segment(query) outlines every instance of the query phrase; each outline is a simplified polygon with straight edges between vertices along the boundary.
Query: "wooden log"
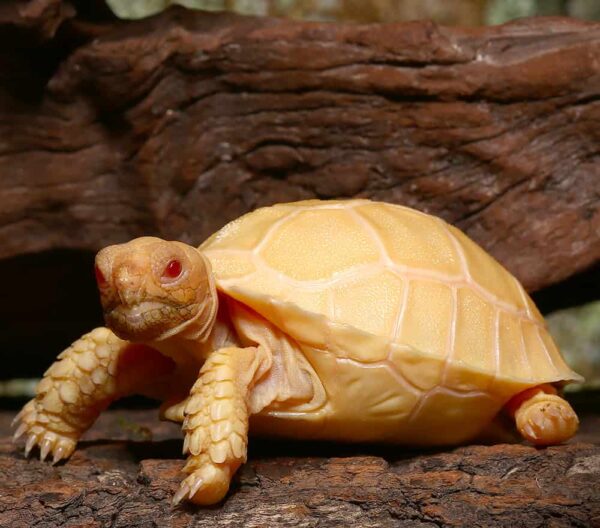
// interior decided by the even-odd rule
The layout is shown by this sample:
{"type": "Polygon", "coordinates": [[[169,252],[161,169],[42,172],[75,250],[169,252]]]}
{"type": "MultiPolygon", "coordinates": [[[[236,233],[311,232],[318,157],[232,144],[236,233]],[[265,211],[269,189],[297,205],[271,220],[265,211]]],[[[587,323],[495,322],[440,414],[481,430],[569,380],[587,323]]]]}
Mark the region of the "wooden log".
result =
{"type": "MultiPolygon", "coordinates": [[[[11,68],[4,69],[0,87],[0,258],[56,248],[94,249],[147,233],[197,244],[226,222],[251,209],[276,202],[309,198],[364,197],[404,204],[441,216],[465,230],[519,277],[530,291],[562,280],[600,262],[600,61],[600,24],[566,19],[532,19],[502,26],[474,29],[447,28],[424,22],[382,25],[327,24],[197,13],[174,9],[139,23],[104,23],[91,29],[75,19],[62,23],[62,37],[56,68],[15,81],[11,68]],[[101,36],[86,43],[86,35],[101,36]]],[[[20,52],[26,60],[45,53],[48,46],[20,52]]],[[[1,53],[9,61],[10,46],[1,53]]]]}
{"type": "MultiPolygon", "coordinates": [[[[67,20],[75,16],[76,10],[70,2],[61,0],[4,0],[0,5],[0,29],[4,31],[10,30],[23,33],[29,39],[38,43],[52,38],[60,26],[67,20]]],[[[13,39],[16,35],[10,34],[13,39]]]]}
{"type": "Polygon", "coordinates": [[[311,443],[277,442],[253,439],[248,463],[240,471],[225,502],[207,509],[187,505],[171,510],[170,500],[182,476],[181,433],[175,424],[159,424],[153,411],[111,411],[103,415],[67,463],[54,467],[34,459],[24,460],[22,452],[8,442],[8,422],[13,416],[5,412],[0,415],[0,525],[13,528],[122,527],[247,527],[270,526],[302,527],[335,526],[435,528],[472,526],[499,527],[600,527],[600,418],[596,415],[585,415],[579,436],[568,445],[539,449],[518,444],[480,445],[435,451],[411,451],[401,448],[311,443]]]}

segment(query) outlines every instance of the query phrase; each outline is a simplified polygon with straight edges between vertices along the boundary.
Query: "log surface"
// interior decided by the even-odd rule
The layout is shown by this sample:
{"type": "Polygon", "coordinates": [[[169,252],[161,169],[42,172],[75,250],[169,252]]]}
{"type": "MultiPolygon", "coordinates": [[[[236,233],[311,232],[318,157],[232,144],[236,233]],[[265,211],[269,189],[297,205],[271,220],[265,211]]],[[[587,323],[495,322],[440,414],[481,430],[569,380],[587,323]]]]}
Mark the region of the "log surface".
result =
{"type": "Polygon", "coordinates": [[[582,430],[571,444],[539,450],[525,445],[472,446],[426,452],[371,446],[344,446],[332,444],[252,441],[248,463],[241,469],[225,502],[212,508],[181,507],[173,510],[169,503],[182,475],[181,434],[174,424],[159,424],[153,411],[111,411],[103,415],[68,462],[57,467],[32,459],[28,460],[8,440],[9,413],[0,413],[0,526],[13,528],[194,527],[230,526],[235,527],[306,527],[337,526],[430,528],[463,527],[591,528],[600,525],[600,417],[592,415],[583,416],[582,430]]]}
{"type": "Polygon", "coordinates": [[[5,43],[0,58],[6,63],[0,85],[0,258],[56,248],[92,250],[147,233],[197,243],[236,216],[263,205],[307,198],[364,197],[404,204],[439,215],[462,228],[510,269],[532,291],[557,282],[600,262],[600,24],[566,19],[533,19],[497,27],[474,29],[446,28],[425,22],[382,25],[323,24],[170,10],[157,17],[136,23],[80,21],[68,3],[57,1],[8,2],[22,9],[0,12],[14,26],[61,37],[39,46],[5,43]]]}

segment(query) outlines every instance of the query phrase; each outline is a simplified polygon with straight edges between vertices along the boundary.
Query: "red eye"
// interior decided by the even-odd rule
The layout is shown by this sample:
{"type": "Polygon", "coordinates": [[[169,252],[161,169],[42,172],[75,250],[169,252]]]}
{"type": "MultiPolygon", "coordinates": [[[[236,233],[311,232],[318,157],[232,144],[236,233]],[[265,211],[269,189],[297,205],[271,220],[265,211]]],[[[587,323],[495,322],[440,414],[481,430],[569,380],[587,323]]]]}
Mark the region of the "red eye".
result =
{"type": "Polygon", "coordinates": [[[163,277],[172,279],[176,278],[181,274],[182,270],[182,266],[179,260],[174,259],[169,262],[166,266],[163,272],[163,277]]]}
{"type": "Polygon", "coordinates": [[[106,285],[107,282],[105,277],[99,267],[96,264],[95,269],[95,275],[98,286],[102,287],[106,285]]]}

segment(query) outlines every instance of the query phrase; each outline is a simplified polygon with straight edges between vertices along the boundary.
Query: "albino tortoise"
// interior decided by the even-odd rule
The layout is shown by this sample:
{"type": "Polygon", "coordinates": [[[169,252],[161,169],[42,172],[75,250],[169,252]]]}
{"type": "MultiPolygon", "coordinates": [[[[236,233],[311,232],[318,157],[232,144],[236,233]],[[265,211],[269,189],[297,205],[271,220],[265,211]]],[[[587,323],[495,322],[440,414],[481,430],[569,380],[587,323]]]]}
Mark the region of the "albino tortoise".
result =
{"type": "Polygon", "coordinates": [[[566,366],[547,331],[543,319],[519,282],[465,235],[439,219],[408,208],[365,200],[325,201],[314,200],[258,209],[225,226],[197,249],[185,244],[146,237],[99,251],[96,260],[96,272],[107,328],[96,328],[59,355],[38,386],[37,395],[18,415],[16,437],[26,434],[26,454],[37,444],[42,460],[51,452],[54,463],[71,455],[80,436],[111,401],[126,394],[141,393],[164,400],[160,417],[183,423],[187,475],[173,501],[188,498],[201,505],[217,502],[226,495],[232,475],[245,460],[250,416],[252,432],[298,438],[388,442],[421,445],[458,444],[475,438],[503,409],[515,419],[517,430],[529,441],[541,445],[563,442],[576,432],[577,415],[555,389],[581,378],[566,366]]]}

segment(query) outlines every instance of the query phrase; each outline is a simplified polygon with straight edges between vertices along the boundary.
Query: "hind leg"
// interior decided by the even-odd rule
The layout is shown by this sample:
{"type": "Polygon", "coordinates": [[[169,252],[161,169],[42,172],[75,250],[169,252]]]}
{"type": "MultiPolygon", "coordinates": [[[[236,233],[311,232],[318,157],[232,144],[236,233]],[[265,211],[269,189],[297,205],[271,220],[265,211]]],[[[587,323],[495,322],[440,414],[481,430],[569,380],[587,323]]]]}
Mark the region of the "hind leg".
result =
{"type": "Polygon", "coordinates": [[[555,388],[550,385],[545,384],[527,390],[513,398],[506,408],[512,416],[513,414],[517,429],[524,438],[534,444],[539,446],[557,444],[567,441],[576,433],[579,423],[578,417],[568,402],[559,396],[555,388]]]}

